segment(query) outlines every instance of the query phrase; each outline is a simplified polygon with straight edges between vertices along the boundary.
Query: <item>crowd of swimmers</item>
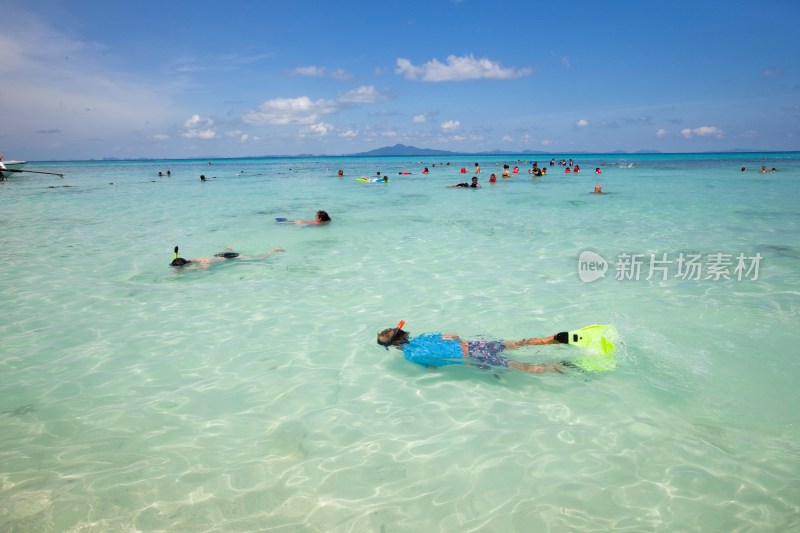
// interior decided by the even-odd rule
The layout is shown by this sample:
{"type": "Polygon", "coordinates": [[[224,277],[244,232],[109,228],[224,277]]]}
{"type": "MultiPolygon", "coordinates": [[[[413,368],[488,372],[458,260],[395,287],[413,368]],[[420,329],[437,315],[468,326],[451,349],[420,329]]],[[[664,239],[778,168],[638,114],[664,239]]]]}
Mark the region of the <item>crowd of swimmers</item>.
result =
{"type": "MultiPolygon", "coordinates": [[[[478,176],[481,172],[480,164],[476,162],[473,171],[474,175],[469,183],[464,181],[448,186],[448,188],[466,188],[477,189],[481,187],[478,176]]],[[[571,159],[567,162],[563,159],[557,162],[554,157],[550,162],[551,167],[557,165],[565,167],[565,174],[571,174],[580,173],[580,166],[571,159]]],[[[512,168],[509,164],[504,164],[500,176],[506,180],[510,179],[515,175],[519,174],[520,170],[519,164],[528,162],[518,161],[512,168]]],[[[547,167],[540,167],[537,161],[534,161],[527,172],[534,177],[541,177],[547,175],[547,167]]],[[[375,177],[362,176],[355,181],[373,183],[388,182],[387,176],[378,171],[375,177]]],[[[489,183],[497,183],[497,173],[491,173],[488,179],[489,183]]],[[[593,193],[604,194],[601,185],[597,184],[594,188],[593,193]]],[[[421,174],[426,175],[430,173],[429,166],[424,166],[421,174]]],[[[466,167],[460,167],[460,173],[465,175],[468,171],[466,167]]],[[[344,177],[344,170],[338,169],[337,177],[344,177]]],[[[595,167],[595,174],[599,175],[603,172],[600,167],[595,167]]],[[[409,171],[400,171],[399,175],[411,175],[409,171]]],[[[450,162],[437,164],[440,166],[450,166],[450,162]]],[[[437,163],[431,165],[436,168],[437,163]]],[[[501,163],[495,163],[497,167],[501,163]]]]}
{"type": "MultiPolygon", "coordinates": [[[[198,265],[202,268],[206,268],[211,264],[233,259],[242,260],[256,260],[265,259],[274,253],[286,251],[281,248],[275,248],[264,254],[253,257],[244,256],[229,249],[219,253],[211,258],[203,258],[185,259],[178,256],[178,246],[174,249],[175,257],[170,264],[175,267],[183,267],[189,265],[198,265]]],[[[300,225],[317,226],[329,224],[332,220],[328,213],[323,210],[318,210],[313,219],[295,219],[277,218],[277,222],[300,225]]],[[[481,172],[480,164],[476,162],[473,169],[474,175],[470,182],[461,182],[448,186],[448,188],[460,188],[477,189],[481,188],[478,176],[481,172]]],[[[573,174],[580,173],[580,166],[571,159],[569,161],[562,159],[558,161],[553,157],[549,163],[549,167],[562,166],[566,174],[573,174]]],[[[520,172],[519,163],[528,163],[518,161],[512,168],[509,164],[504,164],[501,174],[502,179],[509,179],[520,172]]],[[[528,170],[528,174],[539,177],[547,175],[547,168],[538,166],[538,161],[534,161],[528,170]]],[[[362,178],[361,181],[388,183],[388,176],[382,175],[379,170],[374,178],[362,178]]],[[[605,194],[601,184],[596,184],[593,189],[592,194],[605,194]]],[[[776,172],[777,168],[768,169],[766,165],[761,165],[760,173],[776,172]]],[[[496,173],[491,173],[488,182],[497,183],[497,177],[496,173]]],[[[159,177],[172,175],[170,170],[157,172],[159,177]]],[[[442,166],[450,166],[450,162],[444,163],[433,163],[431,167],[442,166]]],[[[431,171],[425,165],[421,173],[427,175],[431,171]]],[[[595,174],[602,174],[601,167],[595,167],[595,174]]],[[[344,172],[341,168],[337,173],[338,177],[344,177],[344,172]]],[[[467,168],[462,166],[459,173],[466,174],[467,168]]],[[[200,175],[200,181],[206,181],[206,175],[200,175]]],[[[741,172],[747,172],[747,167],[741,167],[741,172]]],[[[400,172],[399,174],[412,174],[409,172],[400,172]]],[[[501,163],[495,163],[496,167],[501,163]]]]}
{"type": "MultiPolygon", "coordinates": [[[[233,251],[229,248],[209,258],[202,258],[186,259],[178,256],[179,247],[175,246],[174,252],[175,256],[170,265],[174,267],[182,267],[193,265],[205,268],[212,264],[232,260],[263,260],[277,252],[284,252],[283,248],[275,248],[266,253],[253,257],[245,256],[233,251]]],[[[333,220],[325,210],[318,210],[313,219],[298,219],[276,218],[276,222],[281,223],[311,226],[329,225],[333,220]]],[[[464,188],[477,189],[481,188],[478,176],[481,172],[480,164],[476,162],[474,166],[474,175],[470,182],[460,182],[449,186],[449,188],[464,188]]],[[[509,164],[504,164],[501,175],[505,180],[519,173],[519,166],[515,165],[512,170],[509,164]]],[[[528,173],[535,176],[541,176],[546,175],[547,169],[541,167],[534,161],[528,173]]],[[[362,180],[372,182],[388,182],[388,176],[382,174],[378,171],[375,178],[362,178],[362,180]]],[[[566,171],[577,173],[581,168],[570,160],[568,165],[562,160],[558,165],[566,164],[566,171]]],[[[592,193],[603,194],[602,185],[596,184],[592,193]]],[[[491,173],[489,183],[496,183],[497,179],[496,173],[491,173]]],[[[338,169],[337,177],[344,177],[344,170],[338,169]]],[[[429,174],[429,169],[426,165],[422,170],[422,174],[429,174]]],[[[200,180],[205,182],[207,177],[201,173],[200,180]]],[[[550,161],[550,167],[555,165],[555,159],[550,161]]],[[[461,173],[466,173],[466,167],[461,167],[461,173]]],[[[171,176],[171,171],[167,170],[165,176],[171,176]]],[[[449,163],[440,163],[441,166],[449,166],[449,163]]],[[[599,166],[595,173],[601,174],[599,166]]],[[[163,172],[159,171],[158,176],[164,176],[163,172]]],[[[400,172],[400,174],[411,174],[408,172],[400,172]]],[[[431,166],[436,167],[436,162],[431,166]]]]}
{"type": "MultiPolygon", "coordinates": [[[[175,246],[175,259],[171,262],[171,266],[180,267],[191,265],[198,265],[205,269],[211,264],[234,259],[241,260],[256,260],[265,259],[274,253],[286,251],[280,248],[275,248],[264,254],[253,257],[244,256],[229,249],[219,253],[211,258],[204,258],[186,259],[178,257],[178,247],[175,246]]],[[[300,225],[316,226],[329,224],[332,220],[328,213],[323,210],[318,210],[313,219],[295,219],[277,218],[276,222],[300,225]]],[[[448,188],[464,188],[477,189],[481,188],[478,176],[481,172],[480,164],[476,162],[474,166],[474,175],[470,182],[461,182],[448,186],[448,188]]],[[[557,162],[554,157],[550,162],[550,167],[563,166],[567,174],[580,173],[580,166],[571,159],[567,161],[563,159],[557,162]]],[[[501,175],[503,179],[509,179],[520,172],[518,164],[512,167],[504,163],[501,175]]],[[[547,175],[547,168],[538,166],[538,162],[534,161],[528,171],[530,175],[537,177],[547,175]]],[[[388,176],[382,174],[378,171],[375,178],[364,178],[370,182],[388,182],[388,176]]],[[[601,184],[596,184],[593,189],[592,194],[604,194],[601,184]]],[[[490,183],[497,183],[497,175],[493,172],[488,179],[490,183]]],[[[761,167],[761,173],[778,171],[774,168],[768,170],[765,165],[761,167]]],[[[426,165],[422,170],[422,174],[429,174],[429,169],[426,165]]],[[[336,174],[340,177],[344,177],[344,171],[340,169],[336,174]]],[[[595,174],[602,174],[601,167],[596,167],[595,174]]],[[[467,173],[466,166],[459,169],[462,174],[467,173]]],[[[440,166],[450,166],[450,162],[437,164],[440,166]]],[[[205,175],[200,175],[201,181],[206,181],[205,175]]],[[[171,172],[167,169],[166,176],[171,176],[171,172]]],[[[746,171],[746,167],[742,167],[741,172],[746,171]]],[[[410,174],[410,172],[400,172],[400,174],[410,174]]],[[[159,172],[158,176],[163,176],[163,172],[159,172]]],[[[436,168],[437,163],[431,165],[436,168]]]]}

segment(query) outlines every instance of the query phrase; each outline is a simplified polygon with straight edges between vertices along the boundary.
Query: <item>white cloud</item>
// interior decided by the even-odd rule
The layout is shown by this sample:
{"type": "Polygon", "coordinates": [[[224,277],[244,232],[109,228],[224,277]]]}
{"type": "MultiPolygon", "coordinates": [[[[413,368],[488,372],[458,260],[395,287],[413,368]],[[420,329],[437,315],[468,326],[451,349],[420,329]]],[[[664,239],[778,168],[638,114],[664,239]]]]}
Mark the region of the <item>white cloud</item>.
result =
{"type": "Polygon", "coordinates": [[[504,135],[501,140],[504,142],[511,142],[514,140],[513,137],[512,137],[508,135],[504,135]]]}
{"type": "Polygon", "coordinates": [[[540,144],[543,146],[547,146],[553,143],[552,142],[552,141],[547,139],[543,139],[540,144]]]}
{"type": "Polygon", "coordinates": [[[690,129],[692,128],[686,128],[681,131],[682,136],[688,139],[694,136],[702,137],[707,136],[714,136],[718,138],[722,138],[724,136],[724,132],[720,129],[715,126],[701,126],[701,127],[690,129]]]}
{"type": "Polygon", "coordinates": [[[184,126],[188,129],[192,129],[198,126],[206,125],[210,126],[213,125],[213,120],[209,119],[205,119],[201,118],[199,114],[195,114],[185,121],[184,126]]]}
{"type": "Polygon", "coordinates": [[[311,65],[310,66],[298,67],[289,72],[292,75],[298,75],[314,77],[321,77],[325,75],[325,68],[311,65]]]}
{"type": "Polygon", "coordinates": [[[321,116],[337,112],[341,105],[366,104],[374,103],[384,99],[383,95],[374,86],[362,86],[345,93],[334,99],[325,99],[311,100],[307,95],[295,98],[276,98],[263,102],[257,110],[251,110],[244,113],[242,119],[245,123],[261,125],[283,125],[296,124],[309,125],[318,121],[321,116]]]}
{"type": "Polygon", "coordinates": [[[186,138],[196,138],[206,140],[208,140],[216,138],[216,131],[209,129],[205,130],[190,130],[183,133],[182,132],[182,136],[186,138]]]}
{"type": "Polygon", "coordinates": [[[356,130],[348,129],[338,134],[339,137],[349,138],[353,138],[357,136],[358,134],[358,130],[356,130]]]}
{"type": "Polygon", "coordinates": [[[240,130],[234,130],[226,132],[226,136],[237,140],[242,143],[246,142],[250,138],[248,134],[245,133],[240,130]]]}
{"type": "Polygon", "coordinates": [[[427,114],[419,114],[414,116],[413,115],[412,121],[413,123],[417,123],[418,124],[427,122],[428,118],[427,114]]]}
{"type": "Polygon", "coordinates": [[[242,118],[245,123],[256,124],[286,125],[291,124],[311,124],[317,121],[320,115],[334,113],[337,109],[335,102],[323,99],[313,100],[306,96],[295,98],[277,98],[263,102],[257,110],[247,111],[242,118]]]}
{"type": "Polygon", "coordinates": [[[461,127],[460,121],[456,120],[450,120],[443,122],[441,125],[441,129],[445,131],[452,131],[457,129],[461,127]]]}
{"type": "Polygon", "coordinates": [[[314,65],[308,65],[310,66],[298,67],[288,72],[290,75],[295,76],[295,75],[312,77],[321,77],[328,76],[335,79],[342,80],[347,80],[352,78],[352,75],[343,69],[339,68],[332,71],[328,72],[326,68],[314,65]]]}
{"type": "Polygon", "coordinates": [[[462,56],[449,55],[447,59],[447,64],[443,64],[435,58],[420,66],[413,65],[408,59],[398,57],[395,72],[410,80],[418,80],[431,82],[468,80],[475,79],[512,79],[527,76],[532,73],[532,68],[504,68],[498,63],[485,58],[475,59],[472,55],[462,56]]]}
{"type": "Polygon", "coordinates": [[[214,122],[211,118],[205,119],[196,114],[193,114],[184,124],[185,130],[181,135],[186,138],[195,138],[207,140],[216,138],[216,133],[212,128],[214,122]]]}
{"type": "Polygon", "coordinates": [[[662,138],[666,136],[669,133],[668,130],[662,128],[656,131],[656,133],[657,137],[662,138]]]}
{"type": "Polygon", "coordinates": [[[326,136],[334,129],[334,125],[324,122],[320,122],[309,126],[302,131],[303,134],[311,134],[321,136],[326,136]]]}
{"type": "Polygon", "coordinates": [[[580,127],[581,128],[586,127],[590,125],[590,123],[588,120],[584,119],[579,119],[575,124],[576,127],[580,127]]]}
{"type": "Polygon", "coordinates": [[[164,141],[169,139],[170,138],[169,135],[163,134],[156,134],[154,135],[153,135],[152,139],[158,141],[164,141]]]}
{"type": "Polygon", "coordinates": [[[383,99],[382,95],[376,90],[374,86],[362,86],[343,94],[337,98],[337,102],[345,104],[368,103],[374,103],[383,99]]]}

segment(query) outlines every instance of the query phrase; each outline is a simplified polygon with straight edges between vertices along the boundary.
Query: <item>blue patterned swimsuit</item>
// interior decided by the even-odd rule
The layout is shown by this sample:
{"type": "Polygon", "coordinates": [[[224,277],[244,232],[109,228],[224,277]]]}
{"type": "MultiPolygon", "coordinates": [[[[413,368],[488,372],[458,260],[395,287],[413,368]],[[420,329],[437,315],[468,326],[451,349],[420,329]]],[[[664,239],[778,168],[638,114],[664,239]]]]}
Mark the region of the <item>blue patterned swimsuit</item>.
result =
{"type": "MultiPolygon", "coordinates": [[[[443,339],[441,334],[437,333],[424,334],[414,338],[403,347],[404,358],[414,363],[427,367],[437,367],[456,364],[465,364],[460,340],[453,340],[443,339]]],[[[501,341],[468,341],[468,359],[479,362],[482,369],[491,366],[508,366],[508,359],[499,355],[505,348],[505,344],[501,341]]]]}
{"type": "Polygon", "coordinates": [[[437,333],[431,334],[424,334],[414,338],[403,347],[403,352],[404,358],[412,362],[426,367],[430,366],[435,367],[457,364],[464,364],[463,354],[460,341],[443,339],[441,334],[437,333]]]}

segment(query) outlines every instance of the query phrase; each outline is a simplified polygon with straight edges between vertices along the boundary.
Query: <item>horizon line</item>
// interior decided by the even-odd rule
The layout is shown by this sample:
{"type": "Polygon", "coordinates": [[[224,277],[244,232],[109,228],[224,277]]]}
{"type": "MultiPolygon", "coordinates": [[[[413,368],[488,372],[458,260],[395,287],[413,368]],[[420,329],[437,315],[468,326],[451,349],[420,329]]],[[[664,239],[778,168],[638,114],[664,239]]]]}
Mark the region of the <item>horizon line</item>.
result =
{"type": "Polygon", "coordinates": [[[56,162],[66,162],[153,161],[163,161],[222,160],[245,159],[289,158],[299,159],[304,158],[388,157],[427,157],[450,156],[476,156],[480,157],[499,156],[534,156],[545,155],[557,157],[580,155],[581,156],[660,155],[692,155],[715,154],[735,154],[740,155],[757,154],[800,153],[800,150],[762,150],[742,149],[702,151],[696,152],[668,152],[653,150],[644,150],[632,151],[617,150],[609,152],[596,152],[580,150],[559,153],[555,152],[537,150],[527,151],[506,151],[495,150],[475,152],[458,152],[401,145],[393,145],[362,152],[345,154],[303,154],[289,155],[285,154],[244,156],[213,156],[177,157],[141,157],[123,158],[107,156],[101,158],[29,160],[25,162],[47,163],[56,162]],[[394,153],[388,154],[374,153],[398,147],[397,146],[422,151],[439,153],[394,153]]]}

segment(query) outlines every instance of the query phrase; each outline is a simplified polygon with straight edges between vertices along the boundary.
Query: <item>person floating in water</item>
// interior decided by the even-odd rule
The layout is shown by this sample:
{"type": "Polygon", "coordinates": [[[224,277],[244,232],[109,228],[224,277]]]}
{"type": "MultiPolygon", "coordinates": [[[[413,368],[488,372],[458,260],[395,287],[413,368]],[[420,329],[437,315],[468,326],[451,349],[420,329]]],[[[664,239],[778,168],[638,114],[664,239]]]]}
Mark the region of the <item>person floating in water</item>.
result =
{"type": "Polygon", "coordinates": [[[464,182],[449,186],[449,188],[481,188],[481,187],[478,183],[478,178],[479,177],[475,176],[472,179],[471,184],[466,182],[464,182]]]}
{"type": "Polygon", "coordinates": [[[571,333],[561,332],[548,337],[517,340],[464,340],[455,335],[434,333],[420,335],[412,339],[402,327],[405,321],[401,321],[396,328],[388,328],[378,333],[377,343],[386,348],[393,346],[402,351],[404,358],[414,363],[427,367],[438,367],[456,364],[476,366],[485,369],[492,366],[505,367],[524,372],[538,374],[549,372],[562,372],[567,368],[580,368],[579,365],[567,362],[557,362],[541,364],[531,364],[507,358],[501,355],[504,351],[529,346],[569,343],[571,333]]]}
{"type": "Polygon", "coordinates": [[[178,256],[179,251],[179,247],[175,246],[174,251],[175,257],[169,265],[175,267],[183,267],[191,265],[197,265],[202,268],[208,268],[210,264],[235,259],[247,261],[252,260],[262,260],[267,258],[277,252],[286,252],[281,248],[275,248],[264,254],[254,257],[244,256],[238,253],[232,251],[230,247],[210,258],[200,258],[186,259],[178,256]]]}
{"type": "Polygon", "coordinates": [[[289,220],[281,218],[276,219],[277,222],[285,223],[289,223],[301,225],[322,225],[330,223],[332,220],[326,211],[321,210],[316,212],[315,218],[311,220],[293,219],[289,220]]]}

